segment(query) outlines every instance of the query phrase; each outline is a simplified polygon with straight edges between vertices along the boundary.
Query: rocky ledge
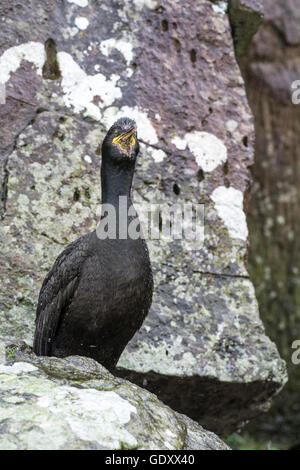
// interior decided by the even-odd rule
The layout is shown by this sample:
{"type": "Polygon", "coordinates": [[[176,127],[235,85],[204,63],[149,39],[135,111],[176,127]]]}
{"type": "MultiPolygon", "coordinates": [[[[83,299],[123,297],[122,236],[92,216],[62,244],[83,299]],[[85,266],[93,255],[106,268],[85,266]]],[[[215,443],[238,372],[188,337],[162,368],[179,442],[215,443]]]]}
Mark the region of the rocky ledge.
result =
{"type": "Polygon", "coordinates": [[[206,430],[186,416],[175,412],[158,400],[156,396],[125,380],[116,378],[94,360],[77,356],[72,356],[65,359],[36,357],[25,343],[18,345],[0,341],[0,397],[1,401],[0,414],[1,425],[0,434],[0,450],[45,450],[100,449],[197,450],[225,450],[229,448],[214,434],[206,430]]]}

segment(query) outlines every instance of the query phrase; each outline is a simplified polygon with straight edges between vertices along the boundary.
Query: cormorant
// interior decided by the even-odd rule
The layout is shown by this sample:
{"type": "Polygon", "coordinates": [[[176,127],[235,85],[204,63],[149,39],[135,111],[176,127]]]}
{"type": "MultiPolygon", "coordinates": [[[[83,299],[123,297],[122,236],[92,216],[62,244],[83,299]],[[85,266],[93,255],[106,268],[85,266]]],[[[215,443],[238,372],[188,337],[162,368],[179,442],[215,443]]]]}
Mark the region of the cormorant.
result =
{"type": "MultiPolygon", "coordinates": [[[[116,212],[117,229],[115,238],[99,238],[99,234],[107,220],[102,210],[101,220],[98,229],[83,236],[72,243],[59,255],[44,281],[41,288],[38,301],[34,342],[34,352],[38,355],[65,357],[71,355],[81,355],[93,358],[109,369],[113,369],[126,345],[143,323],[151,305],[153,285],[152,274],[147,246],[143,238],[119,236],[119,217],[125,216],[119,206],[119,196],[123,196],[129,209],[131,205],[131,188],[136,159],[139,149],[135,122],[128,118],[121,118],[115,122],[109,130],[102,143],[101,183],[102,195],[102,204],[111,204],[116,212]]],[[[133,220],[138,223],[137,214],[129,216],[126,211],[125,222],[127,228],[133,220]]]]}

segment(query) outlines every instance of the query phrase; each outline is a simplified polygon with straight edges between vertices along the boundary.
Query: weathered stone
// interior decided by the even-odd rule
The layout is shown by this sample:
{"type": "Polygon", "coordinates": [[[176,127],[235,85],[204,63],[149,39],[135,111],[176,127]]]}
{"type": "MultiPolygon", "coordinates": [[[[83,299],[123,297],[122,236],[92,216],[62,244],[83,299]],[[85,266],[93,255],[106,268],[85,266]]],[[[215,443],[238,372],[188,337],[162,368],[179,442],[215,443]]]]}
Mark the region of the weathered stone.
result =
{"type": "Polygon", "coordinates": [[[205,0],[198,2],[136,1],[112,7],[111,2],[92,3],[82,8],[72,3],[63,6],[60,2],[29,2],[23,12],[11,7],[12,2],[2,2],[4,20],[0,34],[4,45],[0,58],[0,78],[9,90],[23,77],[22,106],[26,111],[12,114],[10,91],[3,112],[3,138],[11,152],[5,154],[3,221],[1,229],[1,309],[4,320],[0,327],[1,334],[7,338],[32,340],[37,294],[44,276],[63,247],[83,233],[95,228],[100,214],[99,158],[95,152],[108,126],[117,116],[126,115],[136,118],[142,144],[134,184],[134,201],[171,204],[191,202],[205,205],[205,242],[192,245],[185,240],[148,240],[155,280],[155,294],[152,309],[141,330],[127,347],[119,363],[119,373],[156,392],[162,400],[219,432],[229,431],[269,406],[271,398],[286,381],[285,369],[274,344],[266,337],[259,316],[254,292],[246,268],[248,230],[244,210],[244,194],[249,185],[249,167],[253,162],[253,126],[242,79],[234,55],[229,20],[223,7],[205,0]],[[44,46],[50,30],[57,49],[57,60],[61,76],[58,80],[42,80],[42,69],[46,58],[44,46]]]}
{"type": "Polygon", "coordinates": [[[35,450],[98,449],[199,450],[225,450],[229,449],[216,435],[204,429],[187,417],[175,412],[161,402],[152,394],[126,381],[114,377],[103,367],[91,359],[72,355],[66,359],[36,357],[26,345],[7,344],[5,362],[5,343],[0,341],[1,360],[0,365],[0,394],[1,398],[0,417],[1,422],[0,443],[0,450],[35,450]]]}

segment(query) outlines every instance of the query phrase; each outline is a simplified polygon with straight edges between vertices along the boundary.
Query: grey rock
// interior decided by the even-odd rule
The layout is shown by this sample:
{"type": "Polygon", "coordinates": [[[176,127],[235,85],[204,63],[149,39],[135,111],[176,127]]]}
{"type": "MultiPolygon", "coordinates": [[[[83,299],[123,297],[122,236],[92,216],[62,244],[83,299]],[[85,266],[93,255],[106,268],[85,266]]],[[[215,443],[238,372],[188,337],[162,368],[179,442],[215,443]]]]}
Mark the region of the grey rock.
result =
{"type": "Polygon", "coordinates": [[[174,450],[226,450],[230,449],[212,432],[207,431],[187,417],[175,412],[158,400],[156,396],[126,381],[114,377],[103,367],[92,359],[75,356],[71,356],[65,359],[36,357],[25,344],[19,345],[12,344],[6,345],[6,361],[4,341],[0,341],[1,360],[0,365],[0,393],[1,397],[0,418],[0,450],[94,450],[103,449],[174,450]]]}

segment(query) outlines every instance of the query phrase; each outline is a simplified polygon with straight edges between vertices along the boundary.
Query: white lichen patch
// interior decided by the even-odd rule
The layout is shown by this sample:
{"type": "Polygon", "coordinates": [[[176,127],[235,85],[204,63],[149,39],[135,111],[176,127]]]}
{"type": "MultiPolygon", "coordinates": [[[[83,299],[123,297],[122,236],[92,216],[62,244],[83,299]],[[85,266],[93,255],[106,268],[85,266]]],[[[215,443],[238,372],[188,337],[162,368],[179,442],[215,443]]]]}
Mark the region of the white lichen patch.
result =
{"type": "Polygon", "coordinates": [[[207,132],[194,131],[186,133],[183,138],[175,135],[170,141],[180,150],[185,150],[187,146],[194,156],[198,165],[205,171],[208,172],[212,171],[221,164],[226,162],[227,158],[227,149],[223,142],[213,134],[207,132]]]}
{"type": "Polygon", "coordinates": [[[9,79],[11,73],[16,71],[19,67],[23,59],[35,65],[38,74],[41,75],[42,73],[42,68],[46,58],[44,46],[42,43],[36,42],[31,41],[20,45],[11,47],[4,52],[0,58],[0,83],[6,83],[9,79]]]}
{"type": "MultiPolygon", "coordinates": [[[[71,38],[69,37],[74,37],[79,31],[77,27],[72,27],[66,26],[63,30],[62,32],[64,39],[68,40],[71,38]]],[[[77,52],[78,56],[80,54],[79,51],[77,52]]]]}
{"type": "Polygon", "coordinates": [[[215,12],[224,15],[226,13],[227,9],[227,2],[223,1],[219,1],[218,3],[214,4],[212,4],[212,7],[215,12]]]}
{"type": "Polygon", "coordinates": [[[171,143],[173,143],[179,150],[183,150],[186,149],[187,144],[186,140],[179,137],[180,136],[176,136],[171,139],[171,143]]]}
{"type": "Polygon", "coordinates": [[[84,158],[84,160],[88,163],[92,163],[92,160],[90,156],[89,155],[85,155],[84,158]]]}
{"type": "Polygon", "coordinates": [[[111,449],[120,447],[120,443],[123,439],[128,444],[134,448],[137,444],[137,440],[122,426],[130,421],[132,413],[138,412],[135,407],[112,391],[100,391],[93,389],[79,389],[69,386],[63,386],[52,389],[53,392],[39,398],[37,404],[39,407],[46,408],[51,414],[61,418],[68,423],[73,433],[83,440],[94,440],[111,449]],[[81,418],[85,415],[85,419],[81,418]]]}
{"type": "Polygon", "coordinates": [[[208,172],[212,171],[221,164],[226,162],[227,158],[227,151],[226,147],[223,142],[214,135],[210,133],[205,132],[193,131],[185,135],[185,140],[190,150],[195,157],[197,163],[204,171],[208,172]]]}
{"type": "Polygon", "coordinates": [[[66,0],[70,3],[76,4],[77,6],[82,7],[86,7],[88,4],[88,0],[66,0]]]}
{"type": "MultiPolygon", "coordinates": [[[[70,107],[73,106],[76,113],[83,112],[88,115],[97,120],[101,120],[101,113],[100,108],[110,106],[118,99],[122,96],[121,90],[116,84],[120,77],[114,74],[108,79],[102,74],[89,75],[78,65],[70,54],[65,52],[58,52],[57,57],[62,77],[61,83],[64,93],[63,99],[66,106],[70,107]],[[94,97],[99,97],[98,104],[93,103],[94,97]]],[[[0,83],[4,83],[9,80],[11,73],[17,70],[23,59],[32,63],[37,67],[37,73],[41,75],[46,56],[43,43],[29,42],[7,49],[0,58],[0,83]]]]}
{"type": "Polygon", "coordinates": [[[124,106],[122,108],[112,107],[106,109],[103,115],[103,121],[107,128],[108,128],[118,119],[122,117],[128,117],[135,120],[138,125],[138,135],[140,134],[142,136],[143,140],[151,144],[156,144],[158,141],[158,139],[155,128],[153,126],[146,112],[142,110],[137,106],[134,107],[124,106]]]}
{"type": "Polygon", "coordinates": [[[103,74],[99,73],[95,75],[87,75],[83,69],[75,62],[71,55],[65,52],[59,52],[57,56],[62,76],[62,87],[64,91],[64,101],[67,106],[73,106],[76,113],[84,111],[90,116],[97,120],[101,120],[101,114],[100,107],[110,106],[115,100],[121,98],[122,94],[120,88],[116,86],[119,76],[114,74],[108,80],[103,74]],[[92,102],[95,96],[99,96],[101,99],[97,105],[92,102]]]}
{"type": "Polygon", "coordinates": [[[126,77],[129,78],[133,75],[134,71],[133,69],[129,68],[127,68],[126,71],[126,77]]]}
{"type": "Polygon", "coordinates": [[[248,236],[248,231],[245,213],[243,210],[243,192],[231,187],[227,188],[224,186],[219,186],[212,192],[211,199],[214,201],[216,210],[228,230],[230,236],[237,239],[246,240],[248,236]]]}
{"type": "MultiPolygon", "coordinates": [[[[157,0],[133,0],[135,5],[138,9],[141,9],[145,7],[151,9],[157,8],[158,4],[157,0]]],[[[127,0],[125,1],[129,4],[132,3],[132,0],[127,0]]]]}
{"type": "Polygon", "coordinates": [[[133,58],[133,47],[132,43],[129,38],[123,39],[119,39],[111,38],[106,40],[105,40],[100,43],[100,49],[103,55],[108,56],[110,55],[113,49],[117,49],[124,57],[126,61],[127,65],[129,65],[133,58]]]}
{"type": "Polygon", "coordinates": [[[232,133],[237,129],[238,125],[237,121],[233,120],[228,120],[226,123],[226,127],[228,131],[232,133]]]}
{"type": "Polygon", "coordinates": [[[0,373],[9,374],[7,375],[15,374],[17,375],[25,373],[32,372],[38,370],[34,365],[28,363],[22,362],[17,362],[12,365],[13,366],[8,366],[0,364],[0,373]]]}
{"type": "Polygon", "coordinates": [[[158,163],[162,162],[167,155],[163,150],[159,149],[150,149],[150,152],[152,157],[156,163],[158,163]]]}
{"type": "Polygon", "coordinates": [[[85,17],[76,17],[75,20],[75,25],[81,30],[86,30],[89,24],[89,20],[85,17]]]}

